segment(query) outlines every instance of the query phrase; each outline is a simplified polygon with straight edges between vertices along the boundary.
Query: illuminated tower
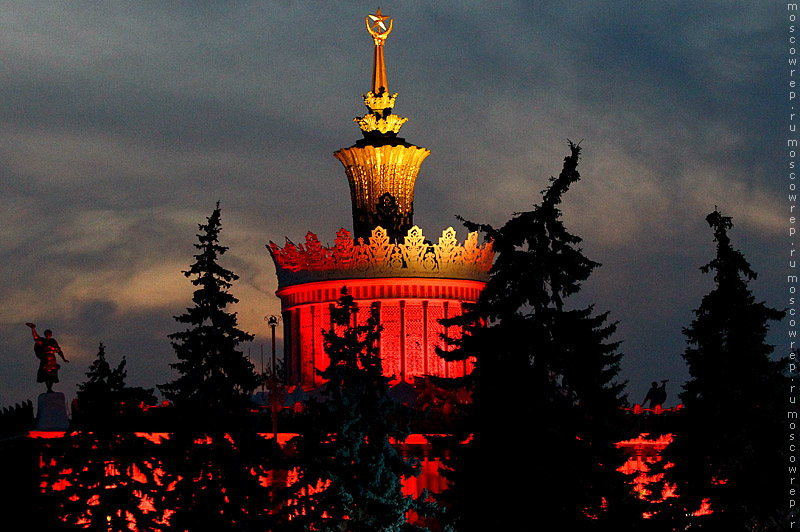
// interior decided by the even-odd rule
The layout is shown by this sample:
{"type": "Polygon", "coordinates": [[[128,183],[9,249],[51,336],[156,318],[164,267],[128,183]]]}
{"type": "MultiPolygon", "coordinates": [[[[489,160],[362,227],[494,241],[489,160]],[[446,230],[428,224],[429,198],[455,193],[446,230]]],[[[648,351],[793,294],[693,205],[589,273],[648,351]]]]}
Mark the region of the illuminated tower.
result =
{"type": "Polygon", "coordinates": [[[415,182],[422,162],[430,154],[429,150],[412,145],[396,135],[407,119],[391,113],[398,93],[389,94],[383,50],[386,39],[392,29],[393,21],[389,20],[389,26],[384,25],[387,17],[382,15],[379,8],[377,14],[368,16],[365,22],[375,44],[372,81],[372,90],[362,97],[368,110],[364,116],[353,119],[359,124],[364,137],[353,146],[339,150],[334,155],[344,166],[350,186],[355,238],[367,238],[376,226],[384,227],[391,239],[401,238],[413,225],[413,203],[415,182]]]}
{"type": "MultiPolygon", "coordinates": [[[[355,120],[362,130],[363,138],[350,147],[338,150],[334,155],[344,166],[351,192],[354,235],[344,229],[338,230],[334,246],[323,246],[315,234],[308,232],[305,244],[296,245],[288,239],[282,249],[272,242],[268,246],[276,268],[284,325],[284,351],[289,382],[315,387],[322,383],[316,372],[328,366],[321,331],[331,327],[330,311],[344,286],[356,300],[360,309],[378,308],[382,327],[381,356],[385,373],[410,382],[423,375],[459,376],[470,370],[461,363],[446,363],[435,354],[435,348],[443,346],[442,334],[457,335],[458,331],[444,329],[438,320],[460,314],[464,303],[475,302],[486,281],[493,256],[489,245],[479,245],[477,233],[471,233],[463,244],[458,242],[453,227],[447,228],[434,244],[426,240],[420,228],[413,224],[414,188],[421,164],[431,151],[412,145],[397,135],[406,119],[392,113],[397,94],[389,94],[383,48],[394,23],[379,10],[366,18],[366,26],[374,41],[372,90],[363,96],[368,112],[355,120]]],[[[359,320],[366,320],[367,312],[359,312],[359,320]]]]}

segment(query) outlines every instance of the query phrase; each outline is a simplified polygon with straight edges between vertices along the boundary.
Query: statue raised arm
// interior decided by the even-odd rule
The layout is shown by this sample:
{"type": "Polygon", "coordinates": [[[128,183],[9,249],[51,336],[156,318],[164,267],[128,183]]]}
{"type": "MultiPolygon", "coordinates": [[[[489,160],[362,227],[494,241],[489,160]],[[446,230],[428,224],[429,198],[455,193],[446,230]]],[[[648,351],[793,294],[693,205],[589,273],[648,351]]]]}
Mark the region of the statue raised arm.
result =
{"type": "Polygon", "coordinates": [[[47,392],[53,392],[52,388],[53,384],[59,382],[58,375],[59,366],[56,356],[60,356],[64,362],[69,363],[56,340],[52,336],[52,331],[48,329],[44,331],[44,338],[37,333],[35,324],[30,322],[25,324],[31,329],[34,340],[34,353],[40,362],[37,374],[37,382],[42,382],[46,384],[47,388],[47,392]]]}

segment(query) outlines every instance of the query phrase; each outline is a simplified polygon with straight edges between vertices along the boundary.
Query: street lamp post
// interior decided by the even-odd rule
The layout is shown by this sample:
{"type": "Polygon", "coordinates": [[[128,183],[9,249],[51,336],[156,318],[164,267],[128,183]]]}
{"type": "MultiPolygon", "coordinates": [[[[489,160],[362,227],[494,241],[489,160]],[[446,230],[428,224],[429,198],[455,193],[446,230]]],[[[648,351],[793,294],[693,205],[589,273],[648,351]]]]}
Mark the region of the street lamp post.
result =
{"type": "Polygon", "coordinates": [[[277,439],[278,429],[277,424],[278,404],[280,397],[280,384],[277,375],[276,350],[276,328],[281,318],[275,314],[264,317],[271,329],[272,348],[271,371],[271,375],[269,385],[269,394],[272,417],[272,425],[274,441],[277,443],[277,439]]]}
{"type": "Polygon", "coordinates": [[[275,376],[276,374],[276,336],[275,334],[276,328],[280,319],[277,315],[270,315],[266,317],[268,323],[271,328],[272,344],[272,358],[271,363],[272,375],[275,376]]]}

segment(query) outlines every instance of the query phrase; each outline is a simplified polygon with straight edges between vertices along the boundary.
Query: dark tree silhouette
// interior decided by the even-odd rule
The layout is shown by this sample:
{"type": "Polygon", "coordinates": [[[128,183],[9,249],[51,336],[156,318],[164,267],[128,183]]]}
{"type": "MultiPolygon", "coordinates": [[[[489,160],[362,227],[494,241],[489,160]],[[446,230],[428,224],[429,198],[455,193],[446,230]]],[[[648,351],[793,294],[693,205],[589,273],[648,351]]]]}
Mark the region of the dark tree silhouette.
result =
{"type": "Polygon", "coordinates": [[[788,529],[788,510],[778,488],[788,480],[780,465],[788,463],[785,453],[787,428],[786,407],[788,403],[789,379],[785,374],[787,359],[774,360],[769,357],[774,348],[765,341],[770,321],[781,320],[785,313],[756,300],[748,284],[757,276],[741,252],[733,248],[728,233],[733,226],[732,219],[715,210],[705,218],[714,233],[717,256],[699,270],[714,275],[715,288],[704,296],[692,322],[683,332],[688,342],[684,355],[691,377],[680,396],[683,404],[674,444],[667,448],[667,458],[677,465],[667,470],[667,481],[676,483],[679,499],[672,501],[672,511],[663,512],[683,527],[688,518],[694,529],[763,531],[788,529]],[[687,515],[700,507],[702,499],[709,499],[713,514],[695,518],[687,515]]]}
{"type": "Polygon", "coordinates": [[[186,313],[175,317],[178,322],[189,325],[188,329],[170,335],[178,359],[177,363],[171,364],[181,375],[172,382],[158,387],[166,397],[176,402],[190,403],[199,408],[229,409],[240,407],[261,382],[253,366],[237,347],[243,342],[252,340],[253,336],[239,329],[237,325],[237,315],[227,311],[228,307],[239,301],[228,291],[238,276],[220,265],[217,259],[229,249],[218,244],[222,221],[218,202],[216,207],[206,224],[199,224],[198,243],[194,245],[199,252],[195,256],[195,263],[183,274],[197,287],[193,296],[194,307],[187,309],[186,313]]]}
{"type": "Polygon", "coordinates": [[[270,490],[261,483],[268,477],[274,450],[255,430],[249,414],[249,397],[261,381],[253,366],[238,348],[240,343],[254,338],[237,327],[237,315],[228,311],[229,306],[239,301],[228,291],[238,276],[221,266],[217,260],[229,249],[218,244],[221,225],[220,209],[218,204],[206,224],[200,224],[195,262],[185,274],[197,288],[193,296],[194,306],[175,319],[190,328],[170,335],[178,360],[173,366],[180,374],[176,380],[158,387],[174,404],[176,428],[165,444],[170,461],[169,471],[181,479],[175,486],[177,501],[174,515],[170,519],[171,528],[178,530],[244,530],[269,528],[270,490]]]}
{"type": "Polygon", "coordinates": [[[389,396],[389,378],[383,375],[379,350],[380,327],[375,309],[361,309],[371,314],[363,325],[356,325],[357,311],[354,300],[344,291],[332,313],[333,328],[324,332],[326,354],[330,357],[330,366],[319,374],[326,380],[324,401],[310,401],[305,420],[304,429],[295,442],[298,455],[298,482],[293,485],[292,504],[283,509],[290,518],[290,530],[351,531],[349,532],[420,530],[406,522],[408,510],[423,510],[424,504],[402,494],[402,477],[415,474],[415,466],[403,458],[391,444],[390,438],[402,441],[409,435],[407,418],[402,407],[389,396]]]}
{"type": "Polygon", "coordinates": [[[164,475],[161,462],[157,457],[157,445],[135,433],[137,421],[141,419],[142,406],[155,404],[156,400],[152,390],[126,387],[125,359],[113,370],[105,357],[105,347],[101,343],[95,360],[87,372],[87,380],[79,385],[78,402],[80,415],[73,417],[73,429],[61,439],[51,443],[43,452],[51,499],[57,497],[59,504],[58,516],[64,523],[88,530],[102,531],[135,529],[141,531],[159,530],[164,528],[164,518],[173,504],[167,488],[169,481],[164,475]]]}
{"type": "Polygon", "coordinates": [[[73,422],[77,419],[78,423],[101,424],[117,427],[123,419],[126,423],[130,423],[131,418],[140,417],[143,411],[143,407],[155,405],[157,401],[152,389],[146,389],[138,387],[130,387],[125,384],[127,373],[125,369],[127,362],[124,356],[117,367],[112,369],[105,356],[105,346],[100,343],[96,359],[91,364],[87,373],[87,380],[78,386],[77,399],[77,411],[73,413],[73,422]]]}
{"type": "Polygon", "coordinates": [[[563,170],[542,193],[542,202],[529,211],[517,213],[500,228],[465,221],[469,230],[480,230],[491,243],[496,255],[488,283],[476,304],[446,325],[464,327],[462,338],[450,342],[455,349],[438,353],[447,360],[475,359],[475,371],[456,384],[469,387],[473,403],[465,409],[463,425],[456,432],[456,440],[474,434],[469,444],[454,447],[448,475],[454,486],[442,499],[451,505],[458,531],[512,529],[529,523],[545,529],[588,530],[630,520],[626,482],[615,469],[623,462],[613,443],[620,440],[620,407],[624,405],[623,384],[614,382],[619,370],[618,342],[609,341],[616,328],[605,313],[595,314],[592,307],[568,308],[567,297],[576,294],[598,264],[586,258],[578,245],[582,240],[565,229],[559,207],[564,193],[580,178],[577,168],[581,148],[570,142],[570,155],[565,158],[563,170]]]}

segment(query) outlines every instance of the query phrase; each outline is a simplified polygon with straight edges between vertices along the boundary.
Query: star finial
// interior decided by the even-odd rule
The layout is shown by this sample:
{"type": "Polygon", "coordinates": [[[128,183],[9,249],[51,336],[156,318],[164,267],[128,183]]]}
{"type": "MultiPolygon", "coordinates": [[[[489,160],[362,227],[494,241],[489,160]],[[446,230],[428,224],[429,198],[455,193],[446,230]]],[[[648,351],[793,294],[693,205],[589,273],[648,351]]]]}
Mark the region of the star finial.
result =
{"type": "Polygon", "coordinates": [[[367,29],[372,36],[376,45],[377,46],[381,46],[388,36],[392,29],[393,20],[382,14],[380,8],[378,8],[376,14],[370,14],[365,19],[367,29]],[[388,26],[386,22],[388,19],[388,26]]]}
{"type": "Polygon", "coordinates": [[[366,28],[373,38],[375,46],[374,54],[372,85],[373,88],[372,93],[376,95],[380,94],[385,91],[388,92],[387,86],[386,71],[383,50],[383,46],[388,36],[392,32],[393,20],[387,16],[383,15],[380,8],[378,8],[376,14],[371,14],[365,17],[366,28]]]}
{"type": "Polygon", "coordinates": [[[379,26],[383,32],[387,31],[386,24],[385,26],[384,21],[390,17],[382,15],[380,7],[379,6],[375,15],[368,15],[373,22],[371,29],[375,30],[379,26]]]}

